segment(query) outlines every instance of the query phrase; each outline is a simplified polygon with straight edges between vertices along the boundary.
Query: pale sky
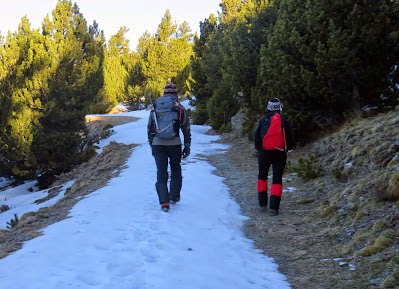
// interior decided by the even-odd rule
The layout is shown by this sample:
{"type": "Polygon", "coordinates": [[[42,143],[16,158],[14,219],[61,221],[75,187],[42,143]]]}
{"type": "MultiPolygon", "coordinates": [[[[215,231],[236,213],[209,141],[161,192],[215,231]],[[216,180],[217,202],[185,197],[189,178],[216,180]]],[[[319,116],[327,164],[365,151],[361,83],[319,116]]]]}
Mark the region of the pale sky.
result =
{"type": "MultiPolygon", "coordinates": [[[[72,2],[77,4],[81,12],[89,25],[92,25],[94,20],[99,24],[99,29],[103,30],[107,40],[118,31],[120,27],[125,26],[130,29],[126,36],[130,43],[130,49],[135,50],[139,38],[147,30],[151,35],[155,33],[159,24],[167,9],[169,9],[173,20],[180,25],[184,20],[188,22],[193,32],[199,32],[199,22],[202,21],[212,13],[216,15],[220,9],[219,5],[222,0],[203,0],[199,1],[177,0],[108,0],[77,0],[72,2]]],[[[41,23],[48,13],[51,17],[52,10],[56,7],[57,0],[0,0],[0,31],[1,35],[6,36],[9,31],[16,32],[23,16],[27,15],[33,29],[41,28],[41,23]]]]}

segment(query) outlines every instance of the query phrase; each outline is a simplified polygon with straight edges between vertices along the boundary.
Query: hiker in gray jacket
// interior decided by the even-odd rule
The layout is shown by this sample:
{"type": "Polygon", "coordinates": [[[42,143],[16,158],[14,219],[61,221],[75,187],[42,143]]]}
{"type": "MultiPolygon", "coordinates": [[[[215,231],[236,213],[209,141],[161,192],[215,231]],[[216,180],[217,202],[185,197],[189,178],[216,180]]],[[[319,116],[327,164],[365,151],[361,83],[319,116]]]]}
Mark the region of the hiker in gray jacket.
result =
{"type": "Polygon", "coordinates": [[[186,109],[178,102],[178,91],[176,85],[169,81],[165,87],[163,96],[154,101],[154,107],[150,114],[147,130],[149,143],[152,149],[152,155],[154,156],[157,168],[157,181],[155,185],[161,206],[162,210],[166,212],[169,211],[170,203],[175,203],[180,201],[180,194],[182,186],[181,157],[185,158],[189,156],[190,152],[191,138],[190,124],[186,109]],[[170,189],[168,189],[167,180],[168,182],[168,161],[170,162],[171,174],[170,189]],[[182,144],[179,133],[181,129],[184,139],[184,147],[182,151],[182,144]]]}

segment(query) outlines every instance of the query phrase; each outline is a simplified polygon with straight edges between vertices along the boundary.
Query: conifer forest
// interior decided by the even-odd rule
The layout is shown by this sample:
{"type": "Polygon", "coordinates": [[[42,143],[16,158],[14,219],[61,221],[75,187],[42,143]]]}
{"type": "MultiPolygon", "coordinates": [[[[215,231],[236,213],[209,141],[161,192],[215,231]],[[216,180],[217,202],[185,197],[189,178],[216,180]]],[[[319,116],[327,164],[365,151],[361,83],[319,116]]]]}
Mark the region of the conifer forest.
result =
{"type": "Polygon", "coordinates": [[[265,113],[268,100],[277,96],[284,104],[284,113],[290,120],[299,144],[304,144],[316,135],[340,123],[354,114],[390,110],[399,104],[398,86],[399,80],[399,1],[395,0],[247,0],[221,0],[219,15],[212,14],[201,22],[199,35],[193,33],[187,22],[177,23],[167,9],[155,34],[144,33],[133,51],[126,36],[127,27],[122,27],[106,41],[100,22],[87,23],[77,3],[67,0],[58,0],[56,6],[42,22],[41,27],[32,27],[27,17],[22,18],[16,31],[0,36],[0,176],[28,179],[37,178],[45,185],[47,180],[88,159],[93,151],[93,140],[88,137],[85,119],[86,114],[106,113],[118,103],[127,103],[131,109],[137,109],[149,104],[148,93],[156,97],[160,96],[169,77],[176,83],[181,95],[190,98],[196,107],[191,116],[194,124],[208,124],[220,132],[227,131],[231,128],[231,117],[241,110],[245,111],[244,130],[250,138],[257,121],[265,113]]]}

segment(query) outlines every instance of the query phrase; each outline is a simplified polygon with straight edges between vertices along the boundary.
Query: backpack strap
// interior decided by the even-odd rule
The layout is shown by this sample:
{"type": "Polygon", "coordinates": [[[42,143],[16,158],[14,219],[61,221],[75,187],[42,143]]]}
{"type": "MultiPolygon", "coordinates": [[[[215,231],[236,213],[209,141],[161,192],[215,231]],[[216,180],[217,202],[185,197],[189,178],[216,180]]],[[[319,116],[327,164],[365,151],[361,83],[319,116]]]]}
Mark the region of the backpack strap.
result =
{"type": "Polygon", "coordinates": [[[179,121],[181,121],[182,117],[182,110],[181,106],[179,102],[175,102],[175,106],[179,109],[179,121]]]}
{"type": "Polygon", "coordinates": [[[182,117],[182,109],[180,105],[180,103],[178,103],[179,113],[179,121],[181,121],[182,117]]]}

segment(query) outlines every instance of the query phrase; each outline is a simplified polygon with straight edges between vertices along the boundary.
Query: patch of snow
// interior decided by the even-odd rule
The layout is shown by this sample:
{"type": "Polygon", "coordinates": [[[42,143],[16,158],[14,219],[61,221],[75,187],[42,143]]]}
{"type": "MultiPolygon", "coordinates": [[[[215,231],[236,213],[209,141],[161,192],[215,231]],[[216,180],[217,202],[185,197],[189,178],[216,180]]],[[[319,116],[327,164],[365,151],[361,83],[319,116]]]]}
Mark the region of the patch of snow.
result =
{"type": "Polygon", "coordinates": [[[74,181],[71,181],[64,184],[61,189],[60,193],[56,196],[46,201],[39,204],[33,203],[37,200],[44,198],[48,196],[48,190],[44,190],[40,191],[26,193],[23,188],[27,186],[25,185],[27,184],[14,188],[21,193],[16,195],[1,204],[9,205],[10,209],[0,214],[0,229],[7,229],[7,222],[14,218],[14,214],[17,214],[19,218],[24,214],[32,211],[37,212],[40,208],[52,206],[60,199],[64,196],[66,189],[73,185],[74,181]]]}
{"type": "Polygon", "coordinates": [[[118,103],[115,108],[121,111],[127,112],[128,110],[128,109],[125,104],[121,103],[118,103]]]}
{"type": "Polygon", "coordinates": [[[2,188],[9,186],[12,182],[12,181],[3,177],[0,177],[0,192],[2,188]]]}
{"type": "Polygon", "coordinates": [[[296,189],[295,187],[286,187],[288,188],[284,188],[284,192],[288,192],[291,193],[297,190],[296,189]]]}
{"type": "Polygon", "coordinates": [[[0,193],[0,202],[2,202],[13,198],[18,196],[30,194],[33,192],[39,191],[38,190],[37,186],[36,188],[37,181],[30,181],[16,187],[10,188],[6,188],[5,190],[1,190],[0,193]]]}
{"type": "Polygon", "coordinates": [[[190,104],[190,100],[188,99],[183,101],[181,102],[180,102],[186,109],[195,110],[195,107],[191,105],[190,104]]]}

